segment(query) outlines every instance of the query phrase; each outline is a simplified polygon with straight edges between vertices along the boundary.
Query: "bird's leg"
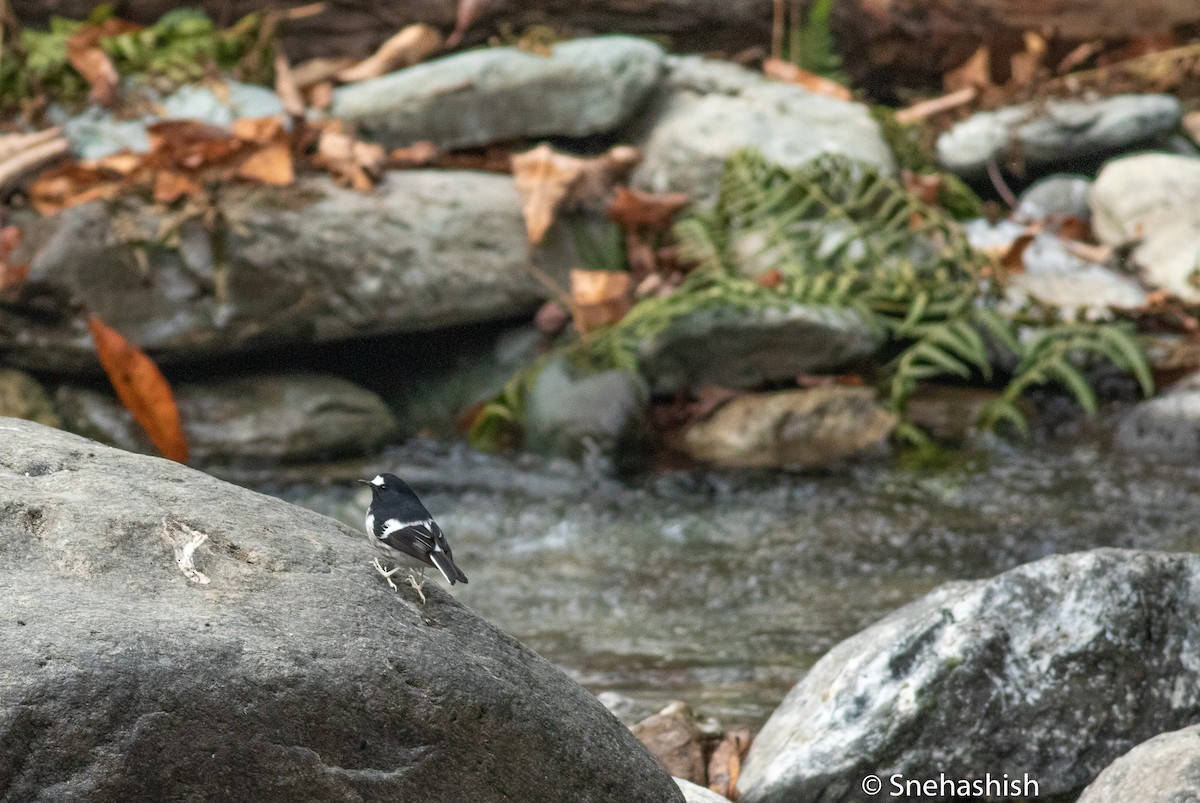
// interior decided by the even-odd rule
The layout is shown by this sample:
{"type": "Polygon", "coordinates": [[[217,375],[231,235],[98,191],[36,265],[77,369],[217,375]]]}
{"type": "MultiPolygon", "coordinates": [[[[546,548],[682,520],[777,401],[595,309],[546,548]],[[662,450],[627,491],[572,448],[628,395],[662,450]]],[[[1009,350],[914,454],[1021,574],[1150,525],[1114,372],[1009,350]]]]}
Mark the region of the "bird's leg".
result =
{"type": "Polygon", "coordinates": [[[400,570],[400,567],[396,567],[390,570],[385,570],[378,557],[373,560],[373,564],[376,569],[387,581],[393,590],[398,590],[398,588],[391,578],[395,574],[400,570]]]}
{"type": "Polygon", "coordinates": [[[411,586],[418,594],[421,600],[422,604],[426,604],[426,599],[423,593],[423,587],[425,580],[425,568],[421,566],[419,582],[410,571],[408,581],[411,586]]]}

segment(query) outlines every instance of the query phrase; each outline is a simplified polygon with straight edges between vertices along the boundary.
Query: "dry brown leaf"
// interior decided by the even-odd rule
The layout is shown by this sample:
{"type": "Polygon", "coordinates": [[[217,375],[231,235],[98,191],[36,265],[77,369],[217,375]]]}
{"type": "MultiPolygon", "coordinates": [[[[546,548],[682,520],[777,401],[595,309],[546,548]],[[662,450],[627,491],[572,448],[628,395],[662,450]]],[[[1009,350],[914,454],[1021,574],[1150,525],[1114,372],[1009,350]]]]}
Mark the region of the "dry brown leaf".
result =
{"type": "Polygon", "coordinates": [[[270,143],[284,133],[282,118],[278,116],[268,116],[259,118],[242,118],[233,122],[230,129],[233,135],[240,139],[262,145],[270,143]]]}
{"type": "Polygon", "coordinates": [[[942,175],[938,173],[926,174],[920,174],[908,169],[904,169],[901,176],[904,189],[929,206],[936,206],[944,181],[942,175]]]}
{"type": "Polygon", "coordinates": [[[480,17],[488,4],[488,0],[459,0],[457,8],[455,27],[445,44],[449,48],[455,48],[460,44],[471,24],[480,17]]]}
{"type": "Polygon", "coordinates": [[[782,284],[783,276],[779,269],[770,269],[756,276],[754,280],[756,284],[769,289],[773,289],[782,284]]]}
{"type": "Polygon", "coordinates": [[[1001,268],[1009,274],[1025,272],[1025,266],[1022,255],[1034,239],[1035,234],[1027,232],[1016,238],[1000,257],[999,262],[1001,268]]]}
{"type": "Polygon", "coordinates": [[[431,141],[419,141],[411,145],[394,149],[388,156],[388,165],[395,168],[410,168],[428,166],[439,156],[439,149],[431,141]]]}
{"type": "Polygon", "coordinates": [[[442,37],[439,31],[431,26],[421,23],[417,23],[406,27],[383,43],[373,55],[353,66],[337,73],[336,78],[343,83],[350,83],[378,77],[388,72],[419,63],[442,47],[442,37]]]}
{"type": "Polygon", "coordinates": [[[690,203],[690,196],[683,193],[648,193],[630,189],[622,184],[616,188],[615,194],[608,206],[609,217],[620,226],[627,229],[648,229],[656,231],[664,231],[670,228],[675,216],[690,203]]]}
{"type": "Polygon", "coordinates": [[[120,80],[120,76],[108,56],[99,46],[99,41],[103,33],[99,26],[89,25],[79,29],[68,38],[66,43],[67,57],[70,64],[87,82],[90,88],[89,97],[92,101],[104,106],[109,106],[115,101],[120,80]]]}
{"type": "Polygon", "coordinates": [[[162,169],[155,172],[153,182],[153,197],[156,202],[169,204],[185,197],[191,198],[198,197],[203,191],[203,187],[194,181],[187,175],[177,171],[166,169],[162,169]]]}
{"type": "Polygon", "coordinates": [[[1024,88],[1033,83],[1042,70],[1042,62],[1047,50],[1047,42],[1042,36],[1033,32],[1027,32],[1023,34],[1025,49],[1021,52],[1014,54],[1010,59],[1010,73],[1009,86],[1013,88],[1024,88]]]}
{"type": "Polygon", "coordinates": [[[631,309],[631,275],[625,272],[571,269],[570,274],[570,288],[575,326],[582,335],[599,328],[619,321],[631,309]]]}
{"type": "Polygon", "coordinates": [[[293,75],[289,62],[282,51],[277,51],[274,60],[274,71],[275,75],[274,88],[286,112],[293,118],[300,118],[304,116],[306,111],[306,105],[300,89],[293,75]]]}
{"type": "Polygon", "coordinates": [[[327,125],[321,130],[313,162],[332,173],[337,179],[364,193],[372,189],[386,159],[386,151],[377,144],[358,141],[344,130],[340,124],[335,122],[327,125]]]}
{"type": "Polygon", "coordinates": [[[640,159],[640,152],[634,148],[619,145],[600,157],[586,159],[556,152],[544,143],[529,151],[511,156],[512,173],[523,204],[523,210],[529,242],[534,245],[540,242],[551,225],[559,208],[566,202],[583,203],[600,201],[607,196],[616,180],[630,170],[640,159]]]}
{"type": "Polygon", "coordinates": [[[293,81],[300,90],[306,91],[319,84],[331,81],[338,73],[351,67],[356,63],[356,59],[344,57],[315,57],[302,62],[291,69],[293,81]]]}
{"type": "Polygon", "coordinates": [[[107,171],[119,176],[129,176],[142,166],[144,159],[143,155],[126,151],[122,151],[98,159],[81,162],[84,166],[93,168],[102,172],[107,171]]]}
{"type": "Polygon", "coordinates": [[[914,124],[937,114],[954,109],[972,102],[978,97],[979,91],[978,87],[969,86],[932,99],[922,101],[896,112],[894,116],[896,121],[903,125],[914,124]]]}
{"type": "Polygon", "coordinates": [[[1068,253],[1086,261],[1102,265],[1107,263],[1113,257],[1115,250],[1114,246],[1096,245],[1068,240],[1064,242],[1064,246],[1068,253]]]}
{"type": "Polygon", "coordinates": [[[172,391],[168,383],[153,361],[143,352],[106,324],[97,315],[89,315],[88,325],[102,366],[108,376],[121,403],[130,413],[164,457],[182,463],[188,461],[188,446],[172,391]]]}
{"type": "Polygon", "coordinates": [[[948,93],[971,87],[981,90],[992,86],[990,50],[986,45],[982,45],[960,66],[946,73],[943,77],[943,87],[948,93]]]}
{"type": "Polygon", "coordinates": [[[115,196],[121,189],[121,182],[110,179],[100,170],[75,163],[69,163],[43,172],[28,186],[29,199],[36,210],[46,217],[67,208],[93,200],[115,196]]]}
{"type": "Polygon", "coordinates": [[[12,253],[19,245],[23,236],[22,230],[16,226],[0,227],[0,291],[8,289],[24,282],[27,277],[29,269],[29,263],[13,264],[10,259],[12,253]]]}
{"type": "Polygon", "coordinates": [[[737,783],[740,776],[741,763],[750,748],[751,736],[749,729],[743,728],[726,732],[714,750],[709,760],[707,771],[709,789],[733,801],[737,801],[738,797],[737,783]]]}
{"type": "Polygon", "coordinates": [[[1103,51],[1105,44],[1103,40],[1094,40],[1079,44],[1065,56],[1061,60],[1055,68],[1055,72],[1060,75],[1066,74],[1085,63],[1094,56],[1103,51]]]}
{"type": "Polygon", "coordinates": [[[530,151],[512,156],[512,170],[517,190],[521,196],[529,243],[536,244],[540,242],[553,222],[557,211],[583,173],[585,160],[563,154],[556,153],[547,145],[543,144],[530,151]]]}
{"type": "Polygon", "coordinates": [[[70,146],[58,128],[52,128],[31,134],[12,134],[0,136],[0,194],[18,185],[26,176],[68,152],[70,146]]]}
{"type": "Polygon", "coordinates": [[[236,174],[240,178],[256,181],[275,186],[285,186],[293,184],[295,177],[291,153],[286,136],[252,153],[240,166],[236,174]]]}
{"type": "Polygon", "coordinates": [[[332,81],[322,81],[312,86],[305,91],[306,101],[311,108],[321,110],[328,109],[332,104],[334,95],[333,92],[334,89],[332,81]]]}
{"type": "Polygon", "coordinates": [[[852,100],[853,94],[848,88],[832,80],[809,71],[783,59],[775,58],[766,58],[763,63],[763,72],[766,76],[775,80],[798,85],[812,93],[841,100],[852,100]]]}

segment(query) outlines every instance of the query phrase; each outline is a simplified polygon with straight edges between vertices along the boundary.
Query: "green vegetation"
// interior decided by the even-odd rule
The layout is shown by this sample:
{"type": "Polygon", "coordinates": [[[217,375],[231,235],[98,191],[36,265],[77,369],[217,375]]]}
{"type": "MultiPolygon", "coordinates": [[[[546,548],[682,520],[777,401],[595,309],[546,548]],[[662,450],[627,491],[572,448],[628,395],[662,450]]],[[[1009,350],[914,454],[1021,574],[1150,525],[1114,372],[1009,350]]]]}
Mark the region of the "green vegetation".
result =
{"type": "Polygon", "coordinates": [[[835,0],[815,0],[808,7],[802,20],[798,14],[788,32],[785,47],[786,58],[801,68],[842,83],[848,83],[841,73],[841,57],[836,51],[832,30],[832,13],[835,0]]]}
{"type": "MultiPolygon", "coordinates": [[[[919,382],[938,378],[990,382],[1004,376],[1002,396],[986,411],[983,424],[991,427],[1006,421],[1022,433],[1028,426],[1017,402],[1028,388],[1049,383],[1061,384],[1085,410],[1094,411],[1098,401],[1083,372],[1089,360],[1102,359],[1135,376],[1146,394],[1153,392],[1148,367],[1132,331],[1118,323],[1060,323],[1054,310],[1032,308],[1020,313],[1001,312],[1002,284],[995,279],[985,257],[972,249],[950,214],[926,204],[872,167],[831,155],[792,170],[770,164],[757,152],[745,151],[728,160],[716,207],[679,222],[675,230],[684,257],[698,265],[673,295],[640,301],[619,323],[565,346],[572,358],[598,369],[617,367],[636,373],[641,345],[685,315],[712,306],[757,310],[803,304],[854,308],[884,335],[892,358],[885,369],[884,392],[892,407],[901,412],[919,382]]],[[[515,382],[490,414],[504,409],[507,423],[517,423],[522,379],[515,382]]]]}
{"type": "Polygon", "coordinates": [[[183,8],[170,11],[153,25],[133,30],[122,23],[105,27],[105,23],[114,21],[112,5],[98,6],[88,19],[80,22],[53,16],[48,30],[22,29],[15,43],[6,42],[0,57],[0,108],[14,108],[24,101],[41,96],[68,102],[85,96],[88,82],[71,66],[68,56],[68,39],[90,26],[103,29],[97,43],[121,76],[136,76],[161,87],[172,87],[201,78],[215,69],[232,70],[245,60],[254,61],[251,78],[262,78],[270,60],[261,51],[267,39],[261,36],[264,16],[255,12],[226,29],[218,29],[202,10],[183,8]]]}

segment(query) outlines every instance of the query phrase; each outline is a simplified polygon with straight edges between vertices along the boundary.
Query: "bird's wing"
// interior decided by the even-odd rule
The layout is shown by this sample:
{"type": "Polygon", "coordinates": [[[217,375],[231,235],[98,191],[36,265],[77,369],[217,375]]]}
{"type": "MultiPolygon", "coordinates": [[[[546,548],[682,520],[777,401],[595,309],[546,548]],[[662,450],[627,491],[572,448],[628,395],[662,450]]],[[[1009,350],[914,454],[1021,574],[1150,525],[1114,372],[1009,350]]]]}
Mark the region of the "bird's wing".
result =
{"type": "Polygon", "coordinates": [[[419,560],[430,564],[429,555],[435,549],[440,530],[432,520],[405,522],[392,518],[383,522],[377,527],[376,536],[380,541],[419,560]]]}

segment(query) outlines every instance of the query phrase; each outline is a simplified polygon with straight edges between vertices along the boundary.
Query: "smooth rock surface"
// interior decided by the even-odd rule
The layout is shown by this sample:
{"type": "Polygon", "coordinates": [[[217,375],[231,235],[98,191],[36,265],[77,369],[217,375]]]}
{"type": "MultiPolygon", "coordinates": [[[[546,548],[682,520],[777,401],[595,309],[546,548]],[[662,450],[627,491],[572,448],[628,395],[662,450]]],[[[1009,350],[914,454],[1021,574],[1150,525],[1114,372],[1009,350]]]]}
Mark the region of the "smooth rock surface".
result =
{"type": "Polygon", "coordinates": [[[691,426],[684,435],[684,448],[694,459],[720,466],[739,467],[774,467],[804,469],[832,466],[849,459],[885,450],[887,438],[896,425],[896,417],[878,404],[873,390],[865,387],[830,386],[818,388],[741,396],[732,400],[707,419],[691,426]]]}
{"type": "Polygon", "coordinates": [[[792,380],[799,374],[829,370],[872,355],[882,342],[881,333],[873,329],[856,311],[844,308],[797,305],[784,309],[743,310],[727,306],[696,310],[674,322],[670,328],[641,344],[638,367],[656,394],[666,394],[710,384],[750,389],[770,382],[792,380]]]}
{"type": "Polygon", "coordinates": [[[744,803],[862,800],[859,783],[868,772],[886,779],[895,772],[911,778],[975,778],[1020,770],[1039,782],[1039,795],[1047,797],[1081,789],[1120,754],[1157,733],[1181,727],[1200,717],[1200,555],[1104,549],[1044,558],[984,581],[946,584],[834,648],[793,688],[753,743],[739,785],[744,803]]]}
{"type": "Polygon", "coordinates": [[[1142,154],[1111,161],[1100,171],[1092,190],[1093,228],[1101,242],[1113,246],[1140,240],[1132,255],[1133,261],[1140,267],[1147,283],[1178,295],[1187,302],[1200,303],[1200,158],[1167,154],[1142,154]]]}
{"type": "Polygon", "coordinates": [[[1001,163],[1011,154],[1018,154],[1026,164],[1038,167],[1097,157],[1144,143],[1174,130],[1180,123],[1182,112],[1179,100],[1169,95],[1119,95],[1092,101],[1056,101],[1007,107],[993,111],[976,113],[939,136],[936,146],[938,160],[944,168],[968,178],[982,176],[989,161],[1001,163]]]}
{"type": "Polygon", "coordinates": [[[619,35],[571,40],[555,45],[551,56],[541,56],[513,47],[484,48],[451,55],[370,80],[336,89],[330,115],[358,124],[366,135],[392,148],[426,140],[444,148],[477,146],[500,141],[553,135],[584,136],[610,131],[622,125],[641,106],[660,79],[664,54],[661,47],[647,40],[619,35]]]}
{"type": "Polygon", "coordinates": [[[708,789],[681,778],[674,778],[678,786],[683,793],[686,803],[729,803],[728,798],[722,796],[708,789]]]}
{"type": "Polygon", "coordinates": [[[631,178],[635,188],[655,192],[685,192],[701,203],[715,199],[726,158],[739,149],[757,148],[771,161],[792,168],[827,153],[838,153],[879,167],[886,173],[894,172],[894,159],[876,124],[865,106],[816,95],[793,85],[775,82],[729,63],[689,56],[668,58],[669,71],[648,112],[628,134],[644,148],[644,160],[631,178]]]}
{"type": "Polygon", "coordinates": [[[701,733],[691,713],[683,702],[675,701],[663,709],[632,726],[631,731],[666,768],[675,777],[702,784],[706,777],[706,767],[701,733]]]}
{"type": "Polygon", "coordinates": [[[1200,725],[1194,725],[1183,729],[1161,734],[1140,744],[1108,766],[1084,791],[1076,803],[1126,803],[1131,800],[1140,803],[1184,803],[1200,800],[1200,725]]]}
{"type": "MultiPolygon", "coordinates": [[[[193,460],[198,463],[229,462],[299,462],[370,453],[398,435],[397,422],[379,396],[339,377],[315,374],[284,374],[227,378],[207,382],[178,382],[173,388],[193,460]]],[[[68,430],[128,451],[157,455],[157,451],[129,413],[110,393],[82,387],[62,386],[55,395],[68,430]]]]}
{"type": "Polygon", "coordinates": [[[1160,396],[1141,402],[1123,414],[1114,433],[1114,446],[1124,451],[1153,455],[1182,462],[1191,462],[1200,457],[1200,374],[1194,374],[1178,382],[1160,396]]]}
{"type": "Polygon", "coordinates": [[[1038,221],[1048,218],[1077,218],[1083,220],[1090,220],[1090,194],[1093,181],[1082,176],[1060,174],[1046,177],[1037,181],[1021,193],[1018,204],[1014,212],[1014,217],[1025,220],[1038,221]]]}
{"type": "Polygon", "coordinates": [[[27,373],[13,369],[0,368],[0,417],[10,417],[34,421],[52,427],[60,427],[62,423],[52,400],[40,383],[27,373]]]}
{"type": "Polygon", "coordinates": [[[1039,232],[1021,254],[1025,271],[1009,275],[1007,285],[1007,303],[1019,308],[1030,300],[1058,308],[1065,319],[1103,320],[1112,317],[1112,308],[1133,309],[1143,306],[1147,297],[1147,291],[1134,279],[1082,258],[1069,250],[1066,242],[1050,232],[1039,232]]]}
{"type": "Polygon", "coordinates": [[[608,370],[578,377],[564,358],[558,358],[550,362],[541,370],[527,393],[524,425],[527,446],[534,451],[577,459],[595,452],[613,459],[621,469],[637,468],[646,456],[649,448],[649,432],[647,414],[648,394],[645,385],[639,378],[621,370],[608,370]]]}
{"type": "MultiPolygon", "coordinates": [[[[17,258],[31,259],[29,292],[40,291],[26,306],[8,304],[0,312],[0,349],[10,364],[60,372],[96,372],[96,360],[83,318],[66,299],[82,300],[109,325],[164,363],[280,344],[301,344],[408,331],[502,318],[532,311],[547,292],[532,276],[519,196],[510,177],[466,171],[402,171],[388,174],[373,192],[364,194],[338,187],[326,179],[309,179],[292,188],[234,193],[221,201],[226,224],[215,235],[195,220],[183,225],[178,246],[145,248],[150,270],[143,272],[129,239],[157,240],[161,214],[143,205],[113,208],[96,201],[29,224],[17,258]]],[[[539,250],[543,269],[564,276],[568,262],[551,248],[539,250]]]]}
{"type": "MultiPolygon", "coordinates": [[[[441,803],[521,801],[683,801],[673,779],[602,705],[552,665],[457,603],[433,581],[424,588],[429,603],[421,606],[410,591],[392,592],[371,566],[362,534],[325,517],[226,483],[174,463],[112,450],[76,436],[8,418],[0,422],[0,640],[0,799],[73,803],[158,803],[165,800],[252,800],[260,803],[413,800],[441,803]],[[209,537],[190,556],[208,584],[186,578],[176,558],[191,536],[164,517],[209,537]]],[[[477,557],[459,551],[467,572],[477,557]]]]}

